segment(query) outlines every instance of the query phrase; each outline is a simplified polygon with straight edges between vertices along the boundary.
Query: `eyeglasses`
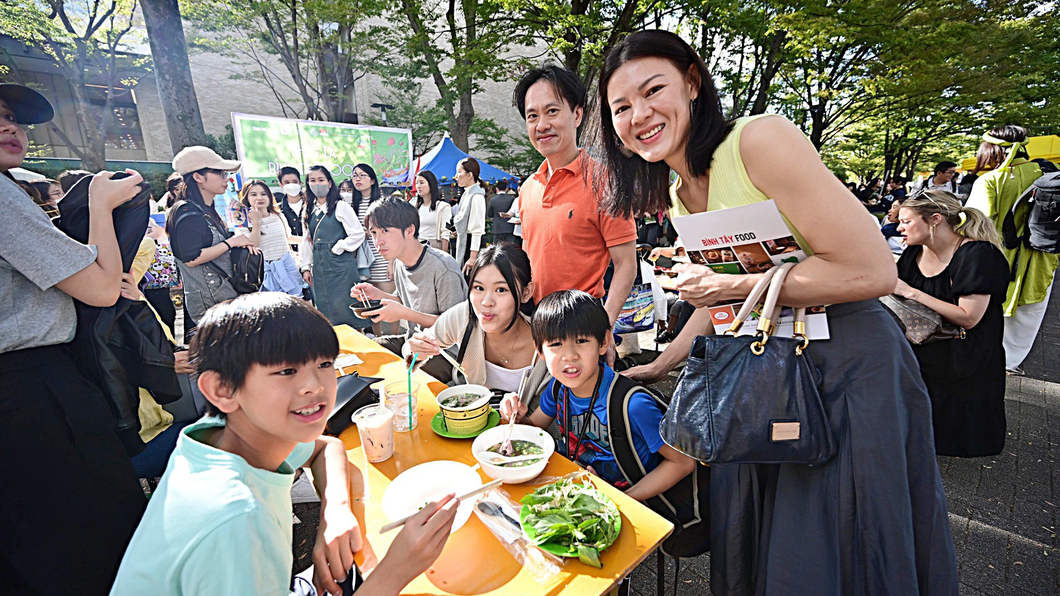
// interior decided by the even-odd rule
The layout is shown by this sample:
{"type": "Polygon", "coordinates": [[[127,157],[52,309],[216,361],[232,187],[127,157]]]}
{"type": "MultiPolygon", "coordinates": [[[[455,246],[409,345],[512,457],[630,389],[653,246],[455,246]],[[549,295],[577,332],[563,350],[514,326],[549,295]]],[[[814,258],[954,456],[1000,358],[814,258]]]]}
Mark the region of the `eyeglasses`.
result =
{"type": "Polygon", "coordinates": [[[370,178],[369,174],[364,173],[355,173],[351,175],[351,179],[370,178]]]}

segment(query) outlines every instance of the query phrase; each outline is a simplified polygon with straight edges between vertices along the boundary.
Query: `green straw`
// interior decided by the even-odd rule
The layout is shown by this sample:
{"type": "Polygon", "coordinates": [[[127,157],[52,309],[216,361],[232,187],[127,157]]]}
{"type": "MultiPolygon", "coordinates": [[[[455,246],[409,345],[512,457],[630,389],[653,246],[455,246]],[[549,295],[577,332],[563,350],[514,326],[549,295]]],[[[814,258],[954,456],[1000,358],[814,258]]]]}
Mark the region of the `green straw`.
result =
{"type": "Polygon", "coordinates": [[[412,359],[407,372],[408,376],[408,409],[409,415],[408,422],[409,429],[410,433],[412,429],[412,404],[411,406],[412,398],[412,385],[411,376],[419,353],[414,351],[412,359]]]}

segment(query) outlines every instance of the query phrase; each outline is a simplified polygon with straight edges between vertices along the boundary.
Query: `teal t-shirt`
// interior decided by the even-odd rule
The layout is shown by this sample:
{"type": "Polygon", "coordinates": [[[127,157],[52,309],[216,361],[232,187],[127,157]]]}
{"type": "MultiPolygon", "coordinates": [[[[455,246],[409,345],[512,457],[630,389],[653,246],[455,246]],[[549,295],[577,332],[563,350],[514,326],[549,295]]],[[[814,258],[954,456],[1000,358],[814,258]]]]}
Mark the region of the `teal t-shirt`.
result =
{"type": "Polygon", "coordinates": [[[188,596],[192,595],[265,596],[289,594],[292,563],[292,507],[290,494],[295,468],[303,466],[314,451],[314,443],[298,444],[276,473],[252,467],[242,457],[212,447],[196,439],[203,430],[225,425],[224,419],[206,418],[183,429],[168,465],[124,556],[110,596],[188,596]]]}

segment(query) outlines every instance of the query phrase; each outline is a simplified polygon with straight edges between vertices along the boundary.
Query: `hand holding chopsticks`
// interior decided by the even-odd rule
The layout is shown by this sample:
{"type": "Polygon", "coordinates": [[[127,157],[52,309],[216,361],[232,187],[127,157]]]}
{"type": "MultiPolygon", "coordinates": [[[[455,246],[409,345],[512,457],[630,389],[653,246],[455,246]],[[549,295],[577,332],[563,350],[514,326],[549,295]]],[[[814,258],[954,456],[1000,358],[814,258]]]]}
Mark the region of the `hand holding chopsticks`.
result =
{"type": "MultiPolygon", "coordinates": [[[[462,501],[479,494],[489,489],[500,485],[503,480],[497,479],[457,496],[456,499],[462,501]]],[[[402,526],[406,524],[411,519],[420,513],[418,510],[417,512],[383,526],[380,530],[380,534],[382,534],[402,526]]]]}

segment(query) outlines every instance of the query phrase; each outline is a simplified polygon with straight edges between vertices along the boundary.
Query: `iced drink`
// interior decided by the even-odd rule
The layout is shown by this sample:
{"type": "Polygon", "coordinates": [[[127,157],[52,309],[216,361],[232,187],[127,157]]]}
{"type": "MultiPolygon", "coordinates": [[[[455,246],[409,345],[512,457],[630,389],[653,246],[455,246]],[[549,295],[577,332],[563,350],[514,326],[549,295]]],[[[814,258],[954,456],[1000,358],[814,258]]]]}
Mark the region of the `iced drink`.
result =
{"type": "Polygon", "coordinates": [[[418,405],[417,396],[419,389],[419,383],[411,383],[411,395],[409,391],[409,385],[407,381],[387,383],[383,388],[386,407],[394,413],[394,428],[400,432],[406,432],[416,428],[418,419],[418,405]]]}
{"type": "Polygon", "coordinates": [[[369,463],[378,463],[388,459],[394,454],[394,415],[389,409],[379,404],[372,404],[359,409],[352,415],[352,420],[357,426],[363,450],[369,463]]]}

